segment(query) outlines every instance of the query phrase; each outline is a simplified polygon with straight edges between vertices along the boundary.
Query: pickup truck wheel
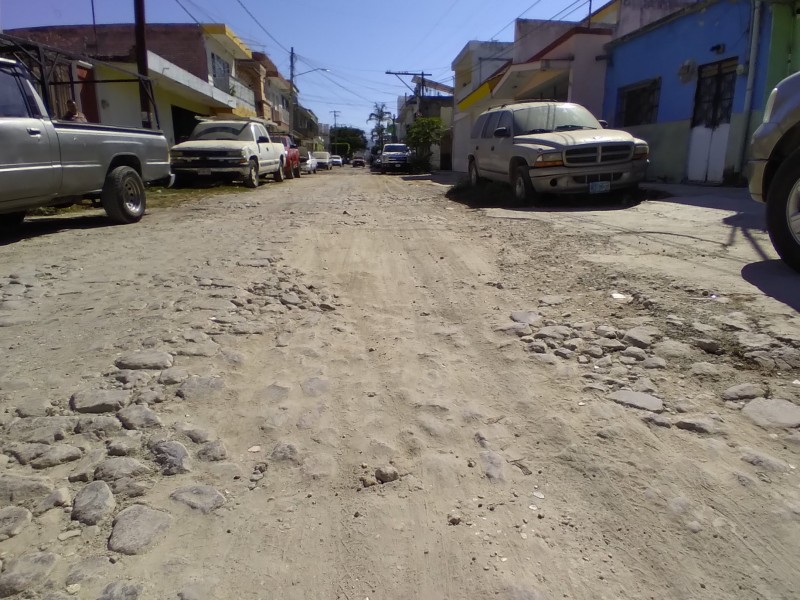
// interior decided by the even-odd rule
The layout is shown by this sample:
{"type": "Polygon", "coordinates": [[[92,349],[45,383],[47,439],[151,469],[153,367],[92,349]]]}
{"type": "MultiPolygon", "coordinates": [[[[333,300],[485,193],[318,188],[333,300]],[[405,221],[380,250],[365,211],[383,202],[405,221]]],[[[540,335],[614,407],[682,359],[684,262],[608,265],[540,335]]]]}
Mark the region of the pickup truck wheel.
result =
{"type": "Polygon", "coordinates": [[[281,162],[278,169],[275,171],[274,176],[274,180],[277,182],[283,182],[284,180],[284,164],[285,163],[281,162]]]}
{"type": "Polygon", "coordinates": [[[10,232],[22,224],[26,215],[25,211],[17,212],[0,215],[0,232],[5,233],[10,232]]]}
{"type": "Polygon", "coordinates": [[[287,162],[284,167],[284,175],[285,179],[293,179],[295,175],[294,174],[294,170],[292,166],[287,162]]]}
{"type": "Polygon", "coordinates": [[[294,167],[293,172],[293,176],[296,178],[300,178],[301,176],[301,171],[299,163],[294,167]]]}
{"type": "Polygon", "coordinates": [[[514,194],[515,200],[522,205],[535,205],[537,202],[537,196],[530,179],[528,166],[521,166],[516,169],[514,173],[513,183],[514,194]]]}
{"type": "Polygon", "coordinates": [[[244,180],[245,186],[252,189],[259,187],[259,176],[258,163],[254,158],[249,161],[248,172],[244,180]]]}
{"type": "Polygon", "coordinates": [[[767,227],[772,243],[780,257],[793,269],[800,272],[800,151],[796,151],[781,164],[776,173],[767,195],[767,227]]]}
{"type": "Polygon", "coordinates": [[[119,224],[128,224],[138,222],[144,214],[146,206],[146,197],[145,188],[141,178],[135,169],[127,166],[118,166],[107,175],[101,195],[101,201],[104,209],[111,220],[119,224]]]}

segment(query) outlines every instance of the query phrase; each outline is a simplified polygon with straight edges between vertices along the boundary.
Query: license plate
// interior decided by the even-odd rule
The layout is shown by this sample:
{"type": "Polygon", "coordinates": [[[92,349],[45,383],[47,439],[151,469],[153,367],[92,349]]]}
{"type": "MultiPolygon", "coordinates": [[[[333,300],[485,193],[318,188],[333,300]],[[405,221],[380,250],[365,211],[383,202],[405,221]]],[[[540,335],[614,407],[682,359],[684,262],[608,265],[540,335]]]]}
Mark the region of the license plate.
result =
{"type": "Polygon", "coordinates": [[[611,191],[611,182],[605,181],[600,181],[598,182],[591,182],[589,185],[589,193],[592,194],[605,193],[611,191]]]}
{"type": "Polygon", "coordinates": [[[212,172],[211,169],[198,169],[198,175],[203,176],[210,176],[212,172]]]}

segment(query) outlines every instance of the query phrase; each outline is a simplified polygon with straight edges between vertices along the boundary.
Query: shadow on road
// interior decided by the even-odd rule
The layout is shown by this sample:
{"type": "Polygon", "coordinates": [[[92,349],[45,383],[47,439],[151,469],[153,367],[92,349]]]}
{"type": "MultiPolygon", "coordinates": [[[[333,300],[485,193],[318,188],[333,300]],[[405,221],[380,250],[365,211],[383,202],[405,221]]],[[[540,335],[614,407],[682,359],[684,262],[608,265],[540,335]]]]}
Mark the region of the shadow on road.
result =
{"type": "Polygon", "coordinates": [[[796,311],[800,311],[800,275],[780,260],[772,259],[748,264],[742,268],[741,273],[743,279],[760,290],[766,295],[782,303],[796,311]]]}
{"type": "Polygon", "coordinates": [[[67,230],[86,230],[116,226],[105,214],[100,215],[86,215],[52,218],[47,217],[30,219],[25,221],[12,232],[0,232],[0,246],[12,244],[24,239],[30,239],[53,234],[67,230]]]}

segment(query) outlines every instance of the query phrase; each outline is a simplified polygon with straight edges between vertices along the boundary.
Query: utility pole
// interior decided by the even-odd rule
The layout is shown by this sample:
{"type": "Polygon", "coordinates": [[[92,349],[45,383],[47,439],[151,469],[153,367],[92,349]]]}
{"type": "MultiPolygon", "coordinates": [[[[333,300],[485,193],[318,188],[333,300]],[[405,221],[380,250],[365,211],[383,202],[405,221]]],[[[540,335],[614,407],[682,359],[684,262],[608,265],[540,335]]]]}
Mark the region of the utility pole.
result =
{"type": "MultiPolygon", "coordinates": [[[[134,0],[135,26],[135,37],[137,68],[140,77],[149,78],[146,36],[145,0],[134,0]]],[[[140,79],[139,84],[141,115],[142,127],[152,129],[152,118],[150,108],[150,100],[146,86],[149,79],[140,79]]]]}
{"type": "Polygon", "coordinates": [[[418,98],[418,111],[422,114],[422,105],[425,86],[425,77],[431,76],[432,74],[423,72],[407,72],[409,71],[396,72],[387,70],[385,73],[389,75],[394,75],[400,78],[400,76],[414,76],[419,77],[420,81],[415,92],[418,98]]]}
{"type": "Polygon", "coordinates": [[[329,111],[332,115],[333,113],[334,121],[333,136],[334,142],[332,142],[332,147],[335,146],[335,142],[337,131],[337,119],[341,111],[335,110],[331,110],[333,111],[329,111]]]}
{"type": "Polygon", "coordinates": [[[289,131],[290,135],[293,134],[294,114],[295,101],[294,96],[295,92],[294,88],[295,66],[295,55],[294,48],[290,47],[290,96],[289,119],[289,131]]]}

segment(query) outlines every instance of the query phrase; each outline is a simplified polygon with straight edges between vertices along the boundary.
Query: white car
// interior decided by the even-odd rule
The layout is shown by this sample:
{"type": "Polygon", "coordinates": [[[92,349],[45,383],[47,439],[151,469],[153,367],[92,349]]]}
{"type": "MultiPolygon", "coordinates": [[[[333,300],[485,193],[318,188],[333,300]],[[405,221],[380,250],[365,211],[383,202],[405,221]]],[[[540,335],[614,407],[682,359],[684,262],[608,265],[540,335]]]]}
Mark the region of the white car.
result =
{"type": "Polygon", "coordinates": [[[302,173],[313,174],[317,173],[318,167],[318,161],[305,147],[299,148],[300,160],[300,169],[302,173]]]}
{"type": "Polygon", "coordinates": [[[334,166],[338,166],[342,167],[343,165],[343,160],[341,156],[337,155],[332,155],[331,158],[331,165],[334,166]]]}
{"type": "Polygon", "coordinates": [[[329,170],[332,169],[331,157],[330,153],[322,151],[312,153],[312,156],[317,160],[319,169],[329,170]]]}

